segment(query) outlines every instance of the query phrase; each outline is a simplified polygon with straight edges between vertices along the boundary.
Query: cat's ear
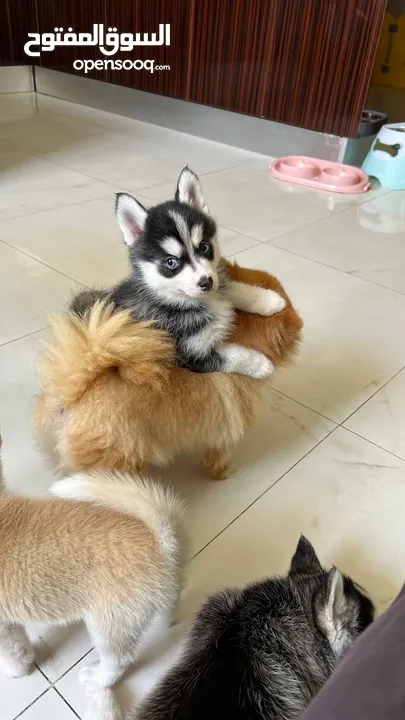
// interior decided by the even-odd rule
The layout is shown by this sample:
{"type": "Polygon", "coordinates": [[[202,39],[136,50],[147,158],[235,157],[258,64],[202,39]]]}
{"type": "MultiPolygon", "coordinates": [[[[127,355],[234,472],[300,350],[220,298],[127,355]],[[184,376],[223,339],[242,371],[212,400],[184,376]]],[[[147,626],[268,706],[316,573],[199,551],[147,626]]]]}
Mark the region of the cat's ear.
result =
{"type": "Polygon", "coordinates": [[[301,535],[294,555],[292,559],[289,574],[291,576],[302,574],[312,574],[322,572],[322,567],[311,543],[302,535],[301,535]]]}
{"type": "Polygon", "coordinates": [[[341,572],[334,566],[327,574],[326,587],[318,593],[315,603],[315,612],[318,623],[321,629],[328,639],[333,651],[338,655],[342,654],[346,646],[348,618],[349,612],[349,603],[345,593],[344,580],[341,572]]]}
{"type": "Polygon", "coordinates": [[[124,193],[116,193],[116,218],[123,235],[124,241],[127,246],[132,246],[139,238],[144,229],[147,211],[135,198],[128,194],[124,193]]]}
{"type": "Polygon", "coordinates": [[[175,194],[175,201],[187,204],[203,213],[208,213],[209,211],[204,198],[202,186],[198,177],[187,165],[181,172],[178,181],[175,194]]]}

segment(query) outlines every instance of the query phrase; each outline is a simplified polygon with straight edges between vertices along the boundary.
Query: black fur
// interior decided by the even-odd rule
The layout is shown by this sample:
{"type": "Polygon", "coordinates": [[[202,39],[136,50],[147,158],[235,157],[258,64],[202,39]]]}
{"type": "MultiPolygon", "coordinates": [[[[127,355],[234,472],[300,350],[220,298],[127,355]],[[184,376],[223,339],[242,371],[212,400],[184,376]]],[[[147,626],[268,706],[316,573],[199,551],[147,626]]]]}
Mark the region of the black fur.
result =
{"type": "Polygon", "coordinates": [[[80,317],[84,317],[91,307],[94,305],[96,301],[103,300],[108,300],[110,296],[110,291],[101,289],[92,289],[81,291],[74,296],[69,305],[69,310],[74,314],[80,317]]]}
{"type": "MultiPolygon", "coordinates": [[[[205,355],[193,356],[187,352],[183,343],[191,336],[201,331],[214,320],[214,311],[204,303],[195,304],[181,308],[161,302],[154,292],[145,284],[142,274],[137,265],[133,263],[131,277],[120,283],[112,290],[110,298],[118,308],[125,308],[130,310],[134,320],[154,320],[157,328],[167,331],[174,341],[176,348],[176,361],[178,365],[201,373],[219,371],[222,365],[220,354],[213,347],[205,355]]],[[[220,283],[217,293],[223,293],[226,286],[227,278],[225,266],[218,267],[220,283]]]]}
{"type": "Polygon", "coordinates": [[[374,610],[373,604],[348,576],[343,578],[342,591],[333,612],[336,625],[330,637],[325,632],[324,623],[337,571],[323,570],[310,543],[301,537],[288,577],[264,580],[240,590],[228,590],[210,598],[198,614],[179,663],[170,671],[137,714],[137,720],[288,720],[297,718],[326,681],[343,653],[373,620],[374,610]],[[339,638],[345,640],[342,647],[339,638]]]}
{"type": "MultiPolygon", "coordinates": [[[[174,220],[170,215],[171,211],[180,214],[190,232],[195,225],[202,225],[202,241],[209,243],[215,235],[217,230],[215,221],[209,216],[198,211],[186,204],[175,201],[168,201],[150,208],[147,215],[144,230],[138,241],[128,248],[129,257],[132,272],[140,261],[155,262],[166,258],[167,254],[160,245],[161,240],[166,237],[174,237],[184,248],[183,263],[192,261],[174,220]]],[[[213,260],[212,246],[208,259],[213,260]]]]}
{"type": "MultiPolygon", "coordinates": [[[[95,297],[108,297],[117,308],[129,309],[135,321],[154,321],[156,328],[167,331],[173,340],[176,348],[176,364],[196,372],[207,373],[220,371],[241,373],[257,378],[267,377],[274,367],[263,354],[239,345],[227,344],[235,317],[234,304],[238,304],[237,289],[228,276],[225,263],[221,260],[216,238],[216,224],[208,214],[198,177],[185,167],[179,177],[175,200],[162,203],[147,210],[134,198],[126,193],[117,194],[116,215],[128,249],[130,264],[130,276],[109,291],[93,291],[79,294],[69,309],[80,315],[93,303],[95,297]]],[[[252,308],[258,307],[252,302],[252,308]]],[[[246,304],[246,297],[241,301],[246,304]]]]}
{"type": "MultiPolygon", "coordinates": [[[[109,299],[118,308],[129,309],[135,321],[154,320],[157,328],[167,331],[174,341],[176,348],[176,363],[195,372],[203,373],[219,371],[223,364],[221,356],[215,347],[201,347],[201,353],[191,354],[185,346],[186,339],[200,332],[215,320],[214,310],[203,301],[181,305],[171,304],[158,297],[145,281],[141,267],[142,262],[152,262],[160,265],[159,271],[167,277],[174,275],[162,267],[163,261],[167,258],[167,254],[160,245],[162,238],[173,237],[184,244],[175,223],[169,213],[170,209],[179,213],[190,229],[196,224],[203,227],[202,240],[210,245],[210,252],[205,255],[209,260],[213,260],[213,251],[211,241],[216,232],[216,225],[213,219],[183,203],[168,201],[150,209],[146,219],[145,228],[136,242],[128,248],[131,272],[127,279],[119,283],[111,290],[94,290],[79,292],[70,305],[70,310],[76,314],[82,315],[98,299],[109,299]]],[[[217,269],[219,281],[217,295],[225,295],[228,279],[225,265],[220,260],[217,269]]],[[[192,262],[185,248],[182,263],[192,262]]]]}

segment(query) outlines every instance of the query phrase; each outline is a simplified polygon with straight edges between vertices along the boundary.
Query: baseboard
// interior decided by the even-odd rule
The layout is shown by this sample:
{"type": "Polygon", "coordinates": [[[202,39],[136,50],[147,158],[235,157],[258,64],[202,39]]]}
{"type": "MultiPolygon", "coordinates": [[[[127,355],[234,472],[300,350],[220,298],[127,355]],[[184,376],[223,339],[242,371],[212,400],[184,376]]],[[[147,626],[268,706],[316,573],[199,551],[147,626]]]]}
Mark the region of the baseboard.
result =
{"type": "Polygon", "coordinates": [[[303,154],[326,159],[337,160],[342,156],[342,144],[345,139],[338,137],[211,107],[107,83],[66,73],[35,67],[35,82],[37,92],[98,109],[173,129],[226,144],[271,156],[279,156],[289,154],[303,154]]]}
{"type": "Polygon", "coordinates": [[[30,66],[20,65],[22,66],[0,66],[0,94],[10,93],[31,92],[34,90],[33,74],[33,68],[30,66]]]}

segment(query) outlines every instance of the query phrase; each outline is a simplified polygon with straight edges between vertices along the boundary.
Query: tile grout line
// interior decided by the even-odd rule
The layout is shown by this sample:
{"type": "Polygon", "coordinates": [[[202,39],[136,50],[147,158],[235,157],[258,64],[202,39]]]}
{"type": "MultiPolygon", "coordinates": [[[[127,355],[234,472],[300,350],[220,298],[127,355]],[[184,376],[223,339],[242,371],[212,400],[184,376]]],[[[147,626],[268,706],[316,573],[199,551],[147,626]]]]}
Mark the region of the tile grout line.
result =
{"type": "Polygon", "coordinates": [[[20,712],[15,716],[13,720],[17,720],[22,717],[24,713],[39,701],[42,697],[53,689],[60,698],[69,708],[75,716],[81,720],[80,716],[78,714],[66,699],[60,692],[57,688],[50,684],[48,688],[47,688],[30,703],[20,712]]]}
{"type": "MultiPolygon", "coordinates": [[[[43,265],[49,269],[54,271],[75,283],[80,285],[85,288],[88,288],[89,286],[65,273],[35,256],[26,251],[11,244],[1,239],[0,238],[0,243],[13,250],[43,265]]],[[[254,248],[260,245],[264,245],[263,241],[258,241],[253,238],[246,236],[252,240],[254,244],[248,247],[226,256],[227,258],[231,258],[235,257],[241,253],[254,248]]],[[[244,235],[236,231],[232,231],[230,228],[224,228],[230,230],[243,237],[244,235]]],[[[8,342],[13,342],[14,340],[6,342],[2,344],[8,344],[8,342]]],[[[28,217],[26,216],[19,216],[22,217],[28,217]]],[[[16,219],[15,217],[10,220],[16,219]]],[[[68,207],[67,205],[62,207],[68,207]]],[[[0,343],[0,347],[3,345],[0,343]]]]}
{"type": "MultiPolygon", "coordinates": [[[[245,162],[239,163],[238,164],[224,167],[202,173],[199,173],[199,177],[205,177],[222,172],[224,172],[250,166],[256,163],[263,162],[263,157],[268,161],[266,156],[260,157],[256,160],[253,160],[245,162]]],[[[134,191],[142,193],[145,190],[158,189],[159,187],[163,187],[170,182],[160,182],[152,185],[144,186],[143,188],[131,189],[134,191]]],[[[232,149],[236,149],[232,146],[226,146],[232,149]]]]}
{"type": "MultiPolygon", "coordinates": [[[[344,424],[374,397],[403,371],[405,370],[405,365],[397,371],[368,397],[360,405],[341,421],[336,420],[328,416],[308,405],[288,394],[280,390],[276,387],[270,386],[270,389],[274,391],[312,412],[333,423],[338,427],[342,427],[347,430],[351,428],[346,428],[344,424]]],[[[355,432],[359,437],[363,437],[363,436],[355,432]]],[[[386,449],[381,446],[376,445],[382,449],[386,449]]],[[[387,449],[386,452],[390,452],[387,449]]]]}
{"type": "Polygon", "coordinates": [[[340,425],[343,430],[352,434],[379,449],[387,453],[405,463],[405,458],[402,457],[385,448],[377,443],[365,437],[359,433],[344,426],[340,425]]]}
{"type": "Polygon", "coordinates": [[[19,718],[30,708],[41,698],[47,693],[48,693],[51,688],[52,687],[48,687],[30,703],[20,712],[15,716],[13,720],[17,720],[19,718]]]}
{"type": "MultiPolygon", "coordinates": [[[[39,154],[31,157],[38,157],[43,161],[52,163],[54,166],[75,172],[84,176],[89,179],[106,184],[111,186],[112,182],[106,180],[77,169],[69,165],[59,163],[52,159],[44,155],[39,154]]],[[[169,184],[171,181],[165,181],[151,184],[149,185],[136,188],[129,184],[123,183],[112,183],[127,192],[138,193],[142,194],[145,191],[159,188],[169,184]]],[[[199,177],[204,177],[221,172],[238,169],[243,167],[247,167],[259,161],[255,160],[250,162],[244,162],[240,164],[228,166],[205,172],[206,173],[199,173],[199,177]]],[[[176,178],[174,181],[174,186],[176,183],[176,178]]]]}
{"type": "MultiPolygon", "coordinates": [[[[202,173],[198,173],[200,177],[204,177],[219,173],[251,166],[256,163],[265,162],[270,166],[274,159],[260,153],[254,153],[252,150],[252,154],[257,155],[257,158],[241,162],[202,173]]],[[[37,156],[46,161],[50,162],[59,167],[62,167],[82,174],[89,178],[109,185],[109,181],[103,179],[59,162],[39,153],[37,156]]],[[[336,210],[336,212],[330,212],[323,217],[305,224],[301,227],[306,227],[315,223],[346,211],[354,209],[375,199],[370,197],[362,202],[351,206],[336,210]]],[[[138,192],[159,188],[170,183],[169,181],[155,183],[137,188],[125,188],[127,191],[138,192]]],[[[90,123],[103,128],[104,132],[93,137],[99,137],[105,134],[115,134],[120,137],[122,137],[119,132],[99,126],[95,121],[90,123]]],[[[199,138],[216,144],[223,145],[228,148],[238,151],[243,149],[208,140],[204,138],[199,138]]],[[[164,129],[190,137],[199,137],[197,136],[192,136],[188,133],[183,133],[170,128],[164,129]]],[[[141,122],[145,125],[151,125],[160,129],[162,127],[151,123],[145,123],[142,121],[138,121],[132,118],[125,118],[128,120],[133,120],[136,122],[141,122]]],[[[290,230],[274,237],[280,237],[293,231],[290,230]]],[[[386,195],[393,191],[387,190],[388,191],[379,195],[386,195]]],[[[70,117],[69,115],[63,114],[58,115],[62,117],[70,117]]],[[[270,240],[260,241],[261,242],[271,242],[270,240]]],[[[268,173],[264,176],[268,179],[268,173]]],[[[120,118],[126,116],[116,116],[120,118]]],[[[127,137],[131,137],[130,132],[127,137]]],[[[234,228],[226,228],[232,230],[234,228]]]]}
{"type": "MultiPolygon", "coordinates": [[[[21,215],[17,215],[13,217],[9,218],[4,218],[0,219],[0,226],[1,228],[1,223],[5,223],[24,218],[32,217],[32,216],[59,210],[66,209],[87,203],[96,201],[100,200],[104,200],[112,196],[110,195],[101,195],[101,196],[90,198],[83,200],[62,205],[59,205],[38,210],[21,215]]],[[[111,191],[116,193],[115,189],[111,191]]],[[[3,239],[1,242],[5,242],[3,239]]]]}
{"type": "Polygon", "coordinates": [[[295,462],[283,473],[277,479],[234,518],[221,530],[199,550],[190,559],[187,564],[187,565],[199,555],[224,532],[232,525],[254,505],[269,492],[292,470],[304,459],[309,455],[331,435],[337,430],[339,426],[335,426],[311,448],[295,462]]]}
{"type": "MultiPolygon", "coordinates": [[[[220,222],[218,224],[222,227],[231,231],[236,232],[240,234],[255,240],[267,246],[271,246],[274,240],[304,229],[324,220],[326,220],[333,216],[341,214],[347,211],[352,209],[350,206],[349,208],[345,208],[335,213],[331,213],[316,219],[292,229],[274,236],[274,237],[263,240],[255,238],[247,233],[243,233],[232,228],[220,222]]],[[[279,248],[278,246],[274,246],[278,249],[284,250],[284,248],[279,248]]]]}
{"type": "Polygon", "coordinates": [[[405,462],[405,458],[397,454],[358,432],[346,426],[345,423],[385,387],[401,373],[405,370],[405,366],[401,368],[370,396],[365,400],[352,412],[344,419],[340,422],[324,414],[274,387],[269,388],[284,397],[321,417],[335,425],[334,429],[341,428],[344,430],[353,434],[396,458],[405,462]]]}
{"type": "MultiPolygon", "coordinates": [[[[218,225],[226,229],[257,241],[270,247],[274,240],[304,229],[335,216],[336,216],[353,209],[358,206],[350,206],[329,214],[308,222],[301,226],[286,231],[274,236],[275,237],[263,240],[256,238],[253,236],[230,227],[218,221],[218,225]]],[[[283,250],[286,249],[275,245],[277,249],[283,250]]]]}
{"type": "MultiPolygon", "coordinates": [[[[273,242],[275,239],[286,236],[315,224],[319,222],[325,221],[329,219],[350,211],[354,209],[371,201],[371,197],[370,199],[358,205],[346,207],[343,207],[335,212],[331,212],[321,217],[304,224],[304,225],[286,231],[276,235],[274,237],[263,240],[259,240],[258,238],[255,238],[247,233],[242,233],[238,231],[233,228],[226,226],[220,222],[218,224],[223,227],[227,229],[257,240],[267,245],[273,242]]],[[[280,249],[285,249],[283,248],[277,248],[280,249]]]]}
{"type": "Polygon", "coordinates": [[[246,248],[242,250],[240,250],[234,253],[223,256],[225,258],[230,260],[237,256],[246,251],[251,250],[259,246],[263,246],[265,244],[260,241],[256,241],[255,245],[250,245],[246,248]]]}
{"type": "Polygon", "coordinates": [[[384,388],[404,370],[405,366],[402,366],[397,372],[378,388],[377,388],[373,394],[362,403],[340,423],[342,425],[346,422],[357,412],[368,402],[384,388]]]}
{"type": "MultiPolygon", "coordinates": [[[[371,197],[361,203],[342,209],[299,227],[280,234],[268,240],[260,241],[277,249],[288,252],[294,255],[328,268],[337,271],[354,278],[359,279],[381,288],[402,294],[405,294],[405,292],[386,286],[359,275],[355,275],[344,270],[307,256],[294,251],[288,248],[282,247],[275,242],[277,239],[282,238],[311,226],[319,222],[325,221],[331,218],[356,209],[371,202],[376,198],[371,197]]],[[[378,196],[379,197],[386,196],[393,192],[390,190],[378,196]]],[[[232,228],[228,228],[227,229],[232,230],[232,228]]]]}
{"type": "MultiPolygon", "coordinates": [[[[279,250],[287,252],[296,257],[299,257],[309,262],[315,263],[321,266],[344,274],[349,277],[366,282],[376,287],[378,287],[400,295],[405,295],[405,291],[390,287],[373,281],[360,275],[348,272],[340,268],[328,264],[314,258],[311,258],[306,255],[303,255],[288,248],[285,248],[278,245],[269,240],[264,242],[269,246],[279,250]]],[[[308,224],[296,229],[301,230],[307,228],[308,224]]],[[[322,218],[319,222],[329,218],[322,218]]],[[[285,237],[285,235],[281,235],[277,238],[285,237]]],[[[310,223],[311,225],[316,223],[310,223]]],[[[289,231],[289,233],[294,231],[289,231]]]]}
{"type": "MultiPolygon", "coordinates": [[[[199,550],[188,561],[187,565],[199,555],[243,515],[248,510],[254,505],[276,486],[281,480],[303,460],[332,435],[336,430],[341,429],[358,437],[399,460],[405,463],[405,459],[399,456],[374,442],[343,426],[343,423],[338,424],[326,417],[327,416],[321,416],[330,421],[335,423],[335,427],[330,430],[327,434],[305,453],[265,490],[212,538],[199,550]]],[[[310,408],[306,408],[319,415],[321,415],[310,408]]],[[[293,399],[288,396],[284,396],[291,400],[293,399]]]]}
{"type": "Polygon", "coordinates": [[[75,279],[56,268],[55,268],[44,261],[33,255],[32,255],[26,251],[9,244],[5,240],[0,240],[0,243],[12,250],[23,255],[57,273],[69,280],[80,285],[85,288],[89,287],[85,285],[82,282],[75,279]]]}
{"type": "Polygon", "coordinates": [[[81,720],[80,716],[78,714],[70,704],[67,700],[55,686],[53,686],[53,688],[56,693],[61,699],[68,707],[72,712],[75,716],[81,720]]]}
{"type": "Polygon", "coordinates": [[[222,223],[218,222],[217,224],[219,229],[224,229],[234,233],[241,236],[242,237],[246,237],[254,241],[258,244],[267,244],[266,241],[263,241],[250,235],[234,229],[224,225],[222,223]]]}
{"type": "Polygon", "coordinates": [[[50,324],[41,328],[37,329],[18,337],[14,338],[3,343],[0,343],[0,349],[8,345],[28,337],[37,333],[39,334],[41,332],[49,328],[50,324]]]}
{"type": "Polygon", "coordinates": [[[39,664],[35,661],[34,664],[35,667],[47,682],[48,682],[50,688],[51,687],[53,686],[51,681],[50,680],[41,668],[39,664]]]}
{"type": "Polygon", "coordinates": [[[86,657],[94,650],[93,646],[83,654],[80,658],[73,662],[73,664],[68,667],[63,673],[54,680],[52,680],[47,676],[45,672],[40,666],[36,664],[36,666],[45,679],[46,679],[52,688],[86,657]]]}
{"type": "Polygon", "coordinates": [[[314,410],[313,408],[283,392],[279,390],[275,387],[269,386],[269,389],[279,394],[315,414],[332,423],[337,427],[339,427],[341,423],[337,421],[322,413],[318,410],[314,410]]]}
{"type": "MultiPolygon", "coordinates": [[[[81,170],[78,170],[70,166],[55,162],[54,160],[50,158],[43,155],[38,155],[39,158],[44,161],[52,164],[56,167],[71,171],[79,174],[83,176],[96,182],[99,182],[111,187],[111,183],[105,179],[101,179],[95,176],[85,172],[81,170]]],[[[120,187],[120,183],[116,184],[120,187]]],[[[123,185],[123,189],[125,189],[123,185]]]]}
{"type": "MultiPolygon", "coordinates": [[[[24,218],[30,217],[44,213],[66,209],[80,205],[101,200],[105,200],[118,191],[121,187],[128,193],[131,189],[119,184],[116,187],[107,181],[63,165],[58,164],[51,160],[46,159],[47,162],[50,162],[58,167],[62,167],[82,175],[85,177],[110,186],[111,191],[111,195],[103,195],[62,205],[58,205],[53,207],[45,208],[21,215],[17,215],[13,217],[0,219],[0,223],[5,223],[24,218]]],[[[138,192],[142,194],[144,190],[153,189],[169,183],[158,183],[153,185],[144,186],[135,190],[132,188],[132,192],[138,192]]],[[[253,240],[256,244],[266,242],[240,232],[226,226],[222,225],[223,228],[234,232],[239,235],[248,237],[253,240]]],[[[0,242],[20,252],[25,252],[2,239],[0,242]]],[[[232,168],[222,168],[201,175],[208,175],[232,168]]],[[[43,156],[26,154],[33,158],[38,157],[43,160],[45,159],[43,156]]],[[[24,253],[29,257],[37,258],[28,253],[24,253]]],[[[45,265],[44,261],[37,260],[45,265]]],[[[238,165],[234,167],[242,167],[238,165]]],[[[53,269],[52,266],[47,265],[53,269]]],[[[144,196],[149,200],[151,199],[144,196]]]]}
{"type": "MultiPolygon", "coordinates": [[[[363,280],[375,286],[401,294],[405,294],[405,292],[375,282],[359,275],[358,276],[341,269],[312,258],[276,244],[274,241],[280,238],[284,238],[289,235],[312,226],[320,222],[324,221],[355,209],[368,203],[376,198],[370,198],[357,205],[346,207],[331,213],[286,232],[276,235],[272,238],[264,240],[255,237],[245,232],[241,232],[220,222],[217,224],[221,227],[228,230],[250,238],[256,242],[279,250],[288,252],[293,255],[336,271],[357,279],[363,280]]],[[[393,191],[388,191],[382,194],[384,196],[389,194],[393,191]]],[[[252,248],[245,248],[247,250],[252,248]]]]}
{"type": "Polygon", "coordinates": [[[39,664],[35,663],[35,666],[39,672],[48,683],[49,687],[19,714],[14,720],[17,720],[20,716],[26,710],[45,694],[48,690],[53,689],[74,714],[80,720],[80,717],[62,693],[57,687],[57,684],[72,670],[86,657],[91,653],[94,648],[92,647],[84,654],[65,670],[59,677],[54,680],[52,680],[46,675],[45,671],[41,668],[39,664]]]}

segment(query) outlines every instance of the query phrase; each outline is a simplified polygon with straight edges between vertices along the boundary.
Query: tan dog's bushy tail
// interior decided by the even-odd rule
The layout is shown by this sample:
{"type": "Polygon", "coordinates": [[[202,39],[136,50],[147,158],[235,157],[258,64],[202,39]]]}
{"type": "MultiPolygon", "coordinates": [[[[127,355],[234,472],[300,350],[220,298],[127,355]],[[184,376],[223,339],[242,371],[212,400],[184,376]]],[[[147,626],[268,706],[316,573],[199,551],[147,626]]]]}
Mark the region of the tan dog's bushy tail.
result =
{"type": "Polygon", "coordinates": [[[173,540],[173,529],[176,535],[183,534],[180,528],[180,521],[184,512],[184,505],[170,488],[148,478],[143,478],[125,473],[97,471],[86,473],[79,473],[57,481],[50,488],[51,493],[61,498],[93,503],[135,517],[143,522],[152,530],[159,541],[164,543],[167,551],[173,540]]]}
{"type": "Polygon", "coordinates": [[[157,389],[163,387],[170,365],[173,361],[174,347],[169,337],[165,332],[153,328],[153,323],[135,322],[127,310],[115,310],[114,306],[104,301],[99,301],[82,317],[70,314],[55,317],[52,322],[53,336],[40,360],[39,372],[47,387],[52,389],[62,405],[66,407],[80,399],[91,383],[104,373],[119,373],[123,380],[135,384],[146,384],[157,389]]]}

